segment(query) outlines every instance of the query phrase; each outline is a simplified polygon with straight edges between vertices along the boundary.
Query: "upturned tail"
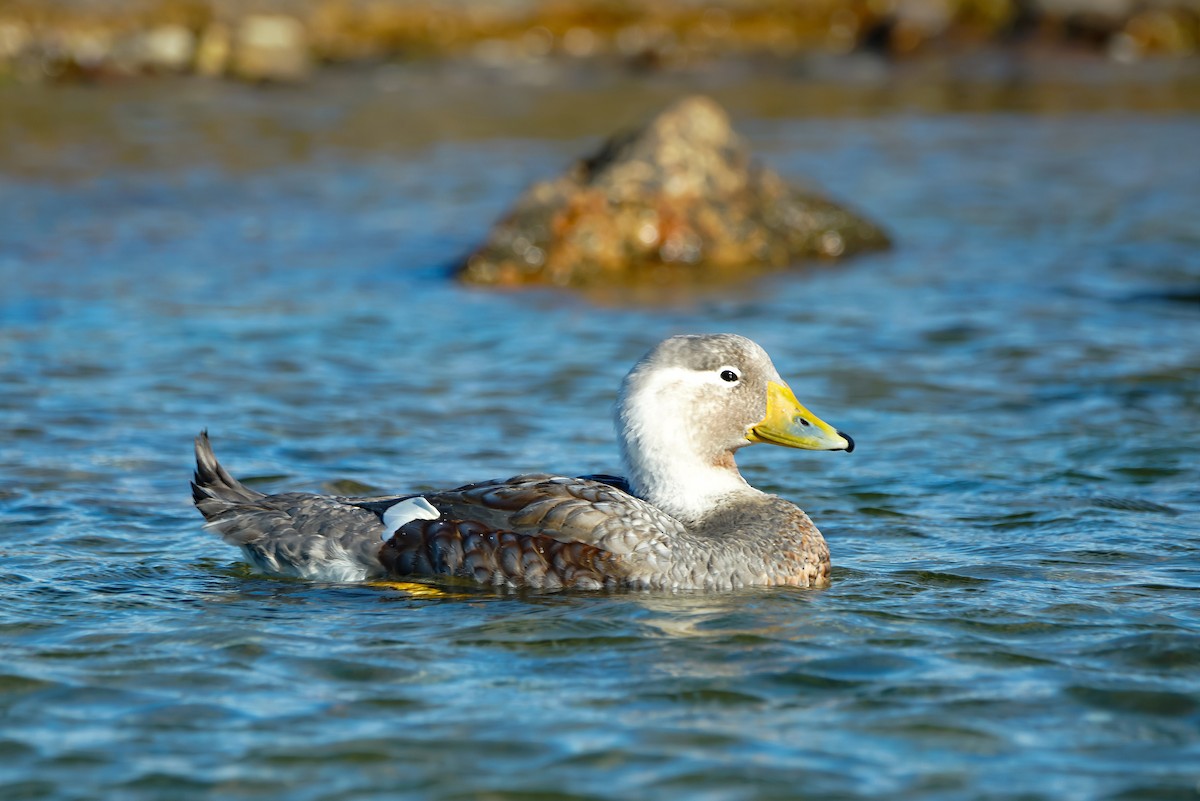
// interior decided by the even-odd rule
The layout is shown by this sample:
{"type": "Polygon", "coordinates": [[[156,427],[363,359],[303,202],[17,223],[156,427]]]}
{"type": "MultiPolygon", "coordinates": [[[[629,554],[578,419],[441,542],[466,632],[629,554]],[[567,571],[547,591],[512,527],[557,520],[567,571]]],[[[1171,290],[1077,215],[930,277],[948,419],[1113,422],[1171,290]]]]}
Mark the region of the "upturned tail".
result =
{"type": "Polygon", "coordinates": [[[213,450],[206,429],[195,438],[195,448],[196,468],[191,485],[194,503],[206,519],[211,521],[221,512],[238,503],[251,502],[264,497],[262,493],[249,489],[230,474],[218,461],[213,450]]]}

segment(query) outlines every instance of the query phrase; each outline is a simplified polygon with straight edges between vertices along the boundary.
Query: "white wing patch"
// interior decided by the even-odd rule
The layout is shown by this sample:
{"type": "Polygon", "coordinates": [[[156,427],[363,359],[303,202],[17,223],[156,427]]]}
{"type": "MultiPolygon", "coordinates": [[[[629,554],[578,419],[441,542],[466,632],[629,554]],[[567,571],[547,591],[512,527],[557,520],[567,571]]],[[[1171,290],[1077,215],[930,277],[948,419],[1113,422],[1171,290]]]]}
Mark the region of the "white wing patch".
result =
{"type": "Polygon", "coordinates": [[[423,497],[415,497],[400,502],[388,508],[383,516],[384,532],[381,539],[388,540],[395,531],[405,524],[418,519],[434,520],[439,518],[442,513],[423,497]]]}

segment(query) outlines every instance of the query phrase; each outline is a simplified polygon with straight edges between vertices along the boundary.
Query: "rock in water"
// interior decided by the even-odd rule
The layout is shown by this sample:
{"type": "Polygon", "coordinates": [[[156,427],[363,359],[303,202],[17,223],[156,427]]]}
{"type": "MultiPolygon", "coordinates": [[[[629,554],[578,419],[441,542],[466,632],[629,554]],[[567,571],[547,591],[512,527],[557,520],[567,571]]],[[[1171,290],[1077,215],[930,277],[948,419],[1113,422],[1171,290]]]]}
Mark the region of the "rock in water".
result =
{"type": "Polygon", "coordinates": [[[789,186],[778,174],[752,161],[746,144],[733,130],[724,109],[706,97],[689,97],[672,105],[639,130],[610,139],[597,154],[579,162],[556,180],[535,184],[519,198],[510,213],[496,224],[485,243],[460,265],[457,276],[469,283],[507,285],[534,283],[564,285],[634,282],[679,274],[702,281],[788,266],[805,259],[841,257],[890,245],[881,228],[816,193],[789,186]]]}
{"type": "Polygon", "coordinates": [[[306,28],[299,20],[291,16],[270,14],[253,14],[241,20],[236,31],[233,68],[235,74],[245,80],[287,82],[304,80],[311,68],[306,28]]]}

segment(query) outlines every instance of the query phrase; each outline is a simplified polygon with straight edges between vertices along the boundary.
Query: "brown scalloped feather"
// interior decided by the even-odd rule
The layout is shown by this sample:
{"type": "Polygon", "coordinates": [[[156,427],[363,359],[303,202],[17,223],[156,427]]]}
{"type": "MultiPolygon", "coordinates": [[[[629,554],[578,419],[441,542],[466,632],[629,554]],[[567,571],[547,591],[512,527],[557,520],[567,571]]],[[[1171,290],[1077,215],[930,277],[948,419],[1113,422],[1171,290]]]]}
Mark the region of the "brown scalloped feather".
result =
{"type": "Polygon", "coordinates": [[[534,588],[560,588],[597,589],[620,584],[625,572],[618,557],[602,549],[578,542],[561,542],[545,536],[520,534],[510,531],[498,531],[475,521],[438,520],[434,521],[419,520],[404,525],[380,548],[379,559],[390,574],[401,576],[455,576],[497,586],[522,586],[534,588]]]}
{"type": "Polygon", "coordinates": [[[685,534],[681,523],[658,509],[610,485],[587,479],[537,474],[528,474],[467,485],[450,491],[427,493],[422,495],[448,519],[476,521],[495,529],[513,531],[522,535],[539,535],[565,542],[584,543],[616,555],[629,555],[635,551],[665,555],[669,538],[685,534]]]}

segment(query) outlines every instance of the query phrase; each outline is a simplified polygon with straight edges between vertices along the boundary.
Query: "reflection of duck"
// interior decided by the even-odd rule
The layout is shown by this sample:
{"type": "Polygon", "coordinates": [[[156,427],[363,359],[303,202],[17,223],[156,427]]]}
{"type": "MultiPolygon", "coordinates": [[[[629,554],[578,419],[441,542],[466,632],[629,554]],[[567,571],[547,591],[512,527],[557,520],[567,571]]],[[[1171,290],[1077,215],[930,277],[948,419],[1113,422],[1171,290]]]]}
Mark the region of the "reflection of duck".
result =
{"type": "Polygon", "coordinates": [[[534,473],[431,493],[373,498],[346,498],[299,493],[265,495],[243,486],[218,464],[205,433],[196,439],[195,503],[213,529],[264,573],[333,581],[352,581],[389,576],[457,576],[501,586],[601,588],[607,586],[726,589],[750,585],[820,586],[828,583],[829,557],[825,540],[803,511],[786,501],[748,486],[735,465],[734,451],[757,441],[812,450],[853,450],[853,441],[809,413],[795,398],[760,345],[737,335],[676,336],[661,342],[625,377],[615,419],[629,479],[601,476],[570,478],[534,473]]]}

